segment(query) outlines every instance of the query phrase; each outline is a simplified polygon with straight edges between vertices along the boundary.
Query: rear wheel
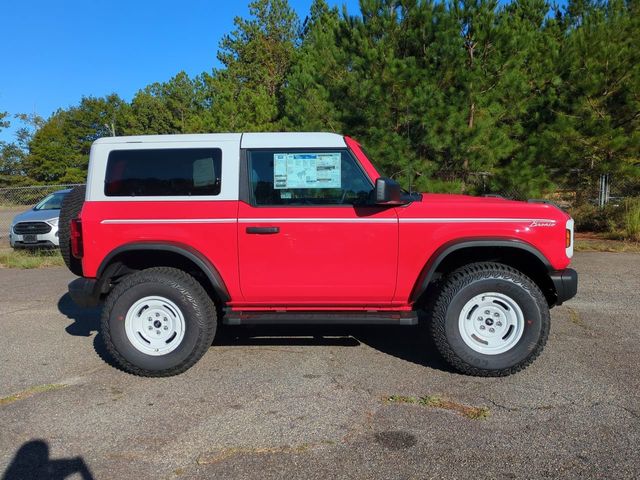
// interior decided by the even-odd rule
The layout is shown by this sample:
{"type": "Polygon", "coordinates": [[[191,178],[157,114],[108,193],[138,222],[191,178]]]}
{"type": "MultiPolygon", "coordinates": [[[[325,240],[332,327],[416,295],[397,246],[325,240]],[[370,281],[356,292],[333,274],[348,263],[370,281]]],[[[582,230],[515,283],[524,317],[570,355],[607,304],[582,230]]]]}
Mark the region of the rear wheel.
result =
{"type": "Polygon", "coordinates": [[[106,347],[120,366],[126,371],[135,375],[155,377],[177,375],[187,370],[199,360],[211,345],[216,332],[216,308],[204,289],[193,277],[178,269],[160,267],[145,270],[129,275],[118,284],[107,297],[101,320],[101,331],[106,347]]]}
{"type": "Polygon", "coordinates": [[[86,186],[82,185],[75,188],[65,196],[61,205],[61,209],[59,219],[59,231],[58,229],[60,251],[65,263],[71,272],[78,276],[82,276],[82,268],[81,261],[73,256],[71,252],[70,226],[71,220],[76,219],[82,208],[85,198],[86,190],[86,186]]]}
{"type": "Polygon", "coordinates": [[[448,363],[463,373],[480,376],[505,376],[521,370],[533,362],[543,349],[550,329],[550,317],[548,305],[544,296],[535,283],[522,273],[506,265],[495,263],[479,263],[466,266],[452,273],[445,279],[432,311],[431,331],[438,349],[448,363]]]}

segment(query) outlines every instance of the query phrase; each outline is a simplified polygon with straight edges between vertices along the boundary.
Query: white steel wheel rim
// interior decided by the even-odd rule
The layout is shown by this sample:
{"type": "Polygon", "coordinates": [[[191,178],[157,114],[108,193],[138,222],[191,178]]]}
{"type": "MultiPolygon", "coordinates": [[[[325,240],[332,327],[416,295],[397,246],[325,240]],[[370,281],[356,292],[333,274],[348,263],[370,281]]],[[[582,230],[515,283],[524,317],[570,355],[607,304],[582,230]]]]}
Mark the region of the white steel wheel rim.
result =
{"type": "Polygon", "coordinates": [[[135,302],[129,309],[125,318],[125,328],[127,337],[132,346],[139,351],[148,355],[157,356],[165,355],[175,350],[183,340],[186,326],[184,315],[174,302],[164,297],[158,296],[147,296],[135,302]]]}
{"type": "Polygon", "coordinates": [[[523,313],[517,302],[508,296],[497,292],[488,292],[472,297],[464,306],[459,316],[459,328],[460,334],[465,344],[473,350],[486,355],[497,355],[508,351],[516,345],[523,335],[525,322],[523,313]]]}

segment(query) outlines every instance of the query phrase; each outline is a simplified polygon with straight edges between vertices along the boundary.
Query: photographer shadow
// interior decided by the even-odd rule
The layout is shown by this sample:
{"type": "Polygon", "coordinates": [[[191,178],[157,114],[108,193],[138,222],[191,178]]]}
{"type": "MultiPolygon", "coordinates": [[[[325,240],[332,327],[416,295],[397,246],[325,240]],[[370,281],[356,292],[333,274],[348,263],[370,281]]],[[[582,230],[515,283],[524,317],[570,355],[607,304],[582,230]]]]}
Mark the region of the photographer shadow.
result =
{"type": "Polygon", "coordinates": [[[62,480],[76,475],[85,480],[93,480],[94,478],[88,466],[85,462],[82,457],[78,457],[62,459],[51,459],[50,456],[49,446],[45,440],[32,440],[22,445],[1,477],[2,480],[22,480],[26,479],[43,480],[62,480]]]}

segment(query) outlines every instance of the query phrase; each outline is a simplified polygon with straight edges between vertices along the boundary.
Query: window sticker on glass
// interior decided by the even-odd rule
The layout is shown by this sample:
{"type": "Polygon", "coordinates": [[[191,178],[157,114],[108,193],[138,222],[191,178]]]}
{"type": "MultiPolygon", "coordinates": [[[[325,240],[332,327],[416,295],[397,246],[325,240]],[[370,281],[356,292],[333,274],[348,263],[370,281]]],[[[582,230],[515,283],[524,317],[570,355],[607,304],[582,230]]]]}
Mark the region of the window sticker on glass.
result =
{"type": "Polygon", "coordinates": [[[215,175],[213,162],[211,158],[204,158],[193,161],[193,181],[194,187],[200,187],[212,185],[215,183],[215,175]]]}
{"type": "Polygon", "coordinates": [[[332,152],[330,153],[274,153],[274,189],[315,188],[341,188],[341,152],[332,152]]]}

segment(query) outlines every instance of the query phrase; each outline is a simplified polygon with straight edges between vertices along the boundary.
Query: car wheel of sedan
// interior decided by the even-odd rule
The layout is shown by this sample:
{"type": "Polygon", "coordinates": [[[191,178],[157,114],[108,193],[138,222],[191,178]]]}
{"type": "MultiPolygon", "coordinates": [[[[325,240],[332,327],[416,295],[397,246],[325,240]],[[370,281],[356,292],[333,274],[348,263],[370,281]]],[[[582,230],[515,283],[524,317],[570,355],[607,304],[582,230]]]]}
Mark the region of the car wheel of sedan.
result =
{"type": "Polygon", "coordinates": [[[479,376],[505,376],[521,370],[530,364],[542,352],[548,336],[550,327],[549,308],[546,299],[536,284],[524,274],[508,266],[497,263],[478,263],[466,266],[450,274],[445,280],[432,310],[431,331],[438,349],[448,363],[463,373],[479,376]]]}

